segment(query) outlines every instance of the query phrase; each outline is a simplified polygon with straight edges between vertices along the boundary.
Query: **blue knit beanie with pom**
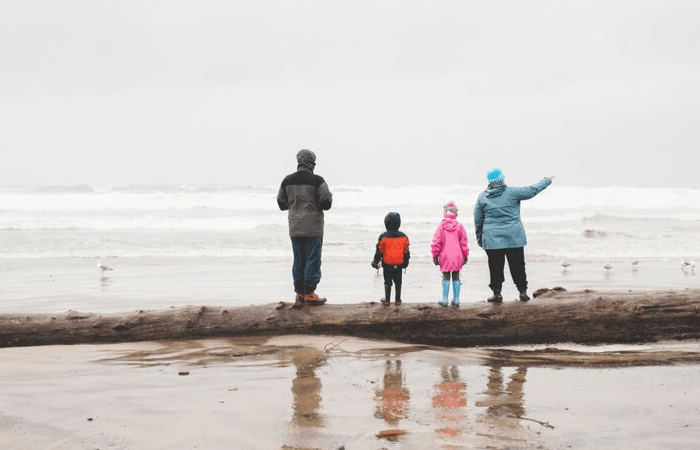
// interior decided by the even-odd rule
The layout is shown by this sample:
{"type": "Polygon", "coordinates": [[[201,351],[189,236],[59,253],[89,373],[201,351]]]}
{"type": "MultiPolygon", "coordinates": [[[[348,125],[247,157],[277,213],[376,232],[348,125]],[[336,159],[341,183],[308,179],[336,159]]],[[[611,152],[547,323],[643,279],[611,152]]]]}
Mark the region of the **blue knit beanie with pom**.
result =
{"type": "Polygon", "coordinates": [[[487,172],[487,180],[489,184],[504,182],[505,177],[501,169],[497,168],[494,168],[487,172]]]}

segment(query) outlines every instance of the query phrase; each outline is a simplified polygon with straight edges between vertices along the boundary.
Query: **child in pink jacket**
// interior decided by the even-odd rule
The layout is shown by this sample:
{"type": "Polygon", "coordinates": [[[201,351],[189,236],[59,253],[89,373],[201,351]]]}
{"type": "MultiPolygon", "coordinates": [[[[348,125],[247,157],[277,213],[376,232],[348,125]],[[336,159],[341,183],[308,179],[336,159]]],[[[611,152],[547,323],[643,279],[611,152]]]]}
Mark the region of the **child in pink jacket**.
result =
{"type": "Polygon", "coordinates": [[[459,294],[461,285],[460,274],[463,265],[467,263],[469,252],[467,234],[463,225],[457,221],[458,208],[454,202],[450,201],[444,207],[444,218],[435,231],[431,246],[431,250],[434,263],[439,266],[443,276],[442,284],[443,288],[442,298],[437,302],[444,306],[448,306],[448,299],[450,280],[453,288],[453,295],[452,306],[459,306],[459,294]]]}

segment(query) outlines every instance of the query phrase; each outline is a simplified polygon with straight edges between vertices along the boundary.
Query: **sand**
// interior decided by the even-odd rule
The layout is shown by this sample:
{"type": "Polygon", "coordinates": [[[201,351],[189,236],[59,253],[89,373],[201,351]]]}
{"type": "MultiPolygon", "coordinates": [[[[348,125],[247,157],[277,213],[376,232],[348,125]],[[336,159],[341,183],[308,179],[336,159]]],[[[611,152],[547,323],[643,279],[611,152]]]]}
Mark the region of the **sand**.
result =
{"type": "Polygon", "coordinates": [[[367,341],[334,336],[290,336],[267,338],[19,348],[0,349],[0,449],[30,449],[404,449],[602,449],[695,449],[700,439],[700,342],[663,343],[640,346],[561,347],[557,350],[531,347],[500,349],[453,349],[412,346],[386,341],[367,341]]]}
{"type": "MultiPolygon", "coordinates": [[[[291,275],[291,259],[243,258],[112,258],[103,260],[115,269],[102,278],[93,258],[56,258],[35,260],[0,260],[0,313],[49,313],[73,310],[87,312],[119,312],[190,305],[235,306],[293,301],[294,297],[291,275]]],[[[570,290],[591,289],[609,291],[636,289],[700,288],[700,277],[694,273],[681,271],[678,260],[642,260],[636,268],[627,260],[612,261],[613,269],[605,270],[601,261],[576,261],[565,271],[556,260],[528,258],[527,266],[531,292],[538,288],[560,286],[570,290]]],[[[370,260],[326,257],[323,263],[323,276],[317,292],[335,303],[356,303],[377,300],[384,296],[383,275],[370,267],[370,260]]],[[[441,292],[441,274],[430,260],[415,258],[404,275],[403,299],[407,302],[436,302],[441,292]]],[[[463,285],[461,295],[462,302],[480,302],[490,295],[486,261],[475,257],[462,272],[463,285]]],[[[518,294],[505,269],[507,279],[502,289],[506,301],[514,300],[518,294]]]]}
{"type": "MultiPolygon", "coordinates": [[[[695,449],[700,441],[700,342],[688,342],[622,346],[492,349],[433,348],[328,336],[289,336],[270,338],[16,348],[0,349],[0,450],[29,449],[214,449],[474,449],[695,449]]],[[[291,300],[291,260],[227,258],[114,258],[104,261],[115,269],[102,279],[92,259],[0,260],[0,314],[81,311],[106,313],[187,305],[233,306],[291,300]]],[[[612,290],[700,287],[700,277],[679,271],[678,261],[643,261],[634,269],[627,260],[613,261],[614,268],[608,272],[597,261],[574,261],[565,272],[557,261],[527,259],[531,290],[541,287],[612,290]]],[[[376,300],[383,294],[382,277],[366,261],[325,259],[319,292],[338,304],[376,300]]],[[[415,259],[404,277],[405,302],[437,301],[440,275],[431,262],[415,259]]],[[[464,272],[463,302],[480,302],[488,295],[486,261],[474,259],[464,272]]],[[[508,302],[517,292],[508,280],[503,290],[508,302]]]]}

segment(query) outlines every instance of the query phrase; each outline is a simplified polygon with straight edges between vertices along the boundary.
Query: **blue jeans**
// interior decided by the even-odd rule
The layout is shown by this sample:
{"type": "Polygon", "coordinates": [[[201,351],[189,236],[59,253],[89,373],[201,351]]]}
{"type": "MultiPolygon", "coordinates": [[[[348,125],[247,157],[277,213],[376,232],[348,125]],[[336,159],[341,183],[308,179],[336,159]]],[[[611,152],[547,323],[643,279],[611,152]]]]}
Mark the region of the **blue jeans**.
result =
{"type": "Polygon", "coordinates": [[[314,292],[321,278],[321,253],[323,237],[291,237],[294,258],[292,270],[295,293],[308,294],[314,292]]]}

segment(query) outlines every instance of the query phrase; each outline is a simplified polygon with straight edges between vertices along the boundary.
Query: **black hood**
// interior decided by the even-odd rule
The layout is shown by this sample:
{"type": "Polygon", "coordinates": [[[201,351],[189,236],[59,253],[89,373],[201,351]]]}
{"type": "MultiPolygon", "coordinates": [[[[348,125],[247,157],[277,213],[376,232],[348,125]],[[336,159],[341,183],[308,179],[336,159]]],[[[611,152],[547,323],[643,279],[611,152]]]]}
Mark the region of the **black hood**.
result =
{"type": "Polygon", "coordinates": [[[297,156],[298,165],[297,169],[304,169],[313,172],[316,164],[315,162],[316,156],[312,151],[305,149],[298,151],[297,156]]]}
{"type": "Polygon", "coordinates": [[[391,212],[386,215],[384,220],[385,226],[387,231],[398,231],[401,224],[401,218],[399,213],[395,212],[391,212]]]}

